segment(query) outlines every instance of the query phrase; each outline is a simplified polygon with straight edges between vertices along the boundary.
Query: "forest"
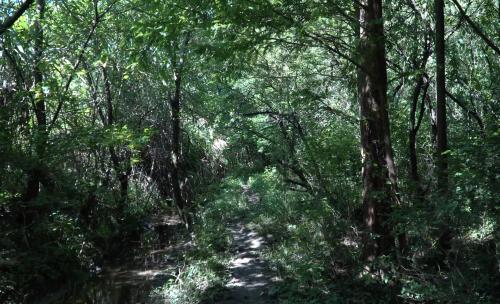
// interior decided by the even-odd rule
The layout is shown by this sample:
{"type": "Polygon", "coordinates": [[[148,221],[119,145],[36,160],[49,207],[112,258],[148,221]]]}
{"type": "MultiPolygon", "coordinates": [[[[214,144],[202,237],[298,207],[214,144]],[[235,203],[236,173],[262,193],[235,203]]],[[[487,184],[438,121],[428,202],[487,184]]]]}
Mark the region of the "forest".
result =
{"type": "Polygon", "coordinates": [[[499,303],[500,289],[500,0],[0,0],[0,303],[262,304],[277,303],[499,303]]]}

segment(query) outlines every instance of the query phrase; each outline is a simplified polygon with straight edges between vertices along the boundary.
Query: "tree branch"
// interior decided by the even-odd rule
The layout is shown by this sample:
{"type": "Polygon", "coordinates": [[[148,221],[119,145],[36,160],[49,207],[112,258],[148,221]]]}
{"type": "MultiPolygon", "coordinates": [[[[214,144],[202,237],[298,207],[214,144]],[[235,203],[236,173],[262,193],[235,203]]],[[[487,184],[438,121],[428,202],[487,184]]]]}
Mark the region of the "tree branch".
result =
{"type": "Polygon", "coordinates": [[[482,134],[483,132],[484,134],[484,124],[482,120],[476,111],[468,109],[465,104],[452,94],[446,90],[446,95],[451,99],[469,115],[473,117],[477,122],[480,128],[482,134]]]}
{"type": "Polygon", "coordinates": [[[457,0],[452,0],[452,1],[456,6],[464,18],[467,22],[472,28],[475,33],[482,38],[485,43],[491,48],[499,55],[500,55],[500,48],[496,46],[486,34],[480,29],[478,25],[475,24],[460,5],[457,0]]]}
{"type": "Polygon", "coordinates": [[[14,25],[14,24],[30,6],[34,1],[35,0],[26,0],[17,10],[12,16],[6,18],[4,22],[0,24],[0,35],[1,35],[7,30],[14,25]]]}

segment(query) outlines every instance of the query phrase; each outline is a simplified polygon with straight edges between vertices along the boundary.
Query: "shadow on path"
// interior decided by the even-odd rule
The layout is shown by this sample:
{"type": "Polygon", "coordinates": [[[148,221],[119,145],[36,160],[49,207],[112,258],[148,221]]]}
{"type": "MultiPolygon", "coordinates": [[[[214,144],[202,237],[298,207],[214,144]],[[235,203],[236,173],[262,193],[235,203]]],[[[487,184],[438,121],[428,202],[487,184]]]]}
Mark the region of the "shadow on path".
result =
{"type": "Polygon", "coordinates": [[[233,243],[235,255],[230,264],[231,278],[219,300],[215,303],[231,304],[244,303],[254,303],[259,304],[274,303],[269,295],[269,289],[273,280],[266,264],[260,257],[260,251],[265,244],[264,238],[260,237],[256,232],[246,228],[242,223],[238,223],[229,228],[233,236],[234,241],[233,243]]]}

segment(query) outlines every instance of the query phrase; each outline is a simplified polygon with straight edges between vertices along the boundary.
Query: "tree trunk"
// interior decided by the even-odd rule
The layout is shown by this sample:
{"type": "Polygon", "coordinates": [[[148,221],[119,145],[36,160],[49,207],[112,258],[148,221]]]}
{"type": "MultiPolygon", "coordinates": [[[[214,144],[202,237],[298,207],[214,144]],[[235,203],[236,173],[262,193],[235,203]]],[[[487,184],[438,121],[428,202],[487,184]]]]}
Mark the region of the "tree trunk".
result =
{"type": "MultiPolygon", "coordinates": [[[[119,207],[122,212],[128,197],[129,179],[130,174],[131,170],[130,162],[126,159],[124,161],[120,159],[119,155],[118,155],[114,146],[110,146],[109,151],[114,170],[117,178],[120,184],[120,190],[119,207]]],[[[104,87],[106,99],[106,114],[107,126],[113,126],[115,121],[114,116],[113,103],[111,89],[111,85],[109,81],[108,75],[105,67],[104,66],[101,68],[104,82],[104,87]]]]}
{"type": "Polygon", "coordinates": [[[37,0],[36,5],[38,16],[34,24],[35,29],[34,30],[35,34],[34,43],[34,67],[33,72],[35,95],[35,113],[38,127],[37,142],[36,148],[40,158],[44,157],[46,134],[46,129],[47,123],[45,103],[43,88],[43,80],[42,65],[44,42],[44,35],[42,23],[45,12],[45,0],[37,0]]]}
{"type": "Polygon", "coordinates": [[[431,129],[431,142],[434,148],[437,150],[437,127],[436,110],[433,106],[429,93],[427,93],[426,99],[426,103],[428,107],[429,113],[429,121],[431,129]]]}
{"type": "Polygon", "coordinates": [[[34,23],[34,64],[33,68],[34,94],[34,109],[37,125],[35,132],[35,149],[37,160],[28,171],[28,175],[27,188],[24,197],[25,202],[35,199],[38,195],[40,190],[40,184],[44,175],[42,168],[41,168],[45,158],[47,141],[47,123],[45,103],[44,93],[42,87],[43,83],[42,60],[43,59],[44,37],[42,22],[44,18],[45,10],[45,0],[37,0],[36,3],[37,16],[34,23]]]}
{"type": "Polygon", "coordinates": [[[174,202],[180,210],[184,210],[185,204],[182,196],[182,192],[180,178],[180,165],[181,160],[180,155],[180,134],[181,130],[180,125],[180,110],[181,88],[181,74],[179,70],[175,70],[174,75],[175,88],[174,95],[170,99],[172,127],[172,141],[171,162],[172,166],[171,171],[171,177],[173,194],[174,202]]]}
{"type": "Polygon", "coordinates": [[[416,88],[414,94],[412,102],[412,106],[410,116],[409,144],[410,177],[411,182],[415,192],[418,200],[423,200],[423,190],[420,177],[418,170],[417,138],[417,135],[420,128],[423,116],[424,116],[427,93],[429,85],[427,78],[424,75],[418,82],[417,87],[423,87],[423,91],[418,118],[416,116],[417,109],[419,96],[416,92],[421,90],[416,88]]]}
{"type": "Polygon", "coordinates": [[[182,171],[181,130],[181,122],[180,118],[181,110],[181,97],[182,71],[184,67],[184,63],[187,52],[187,47],[191,37],[191,33],[188,32],[181,43],[180,47],[176,46],[172,55],[171,63],[173,68],[174,92],[169,99],[171,114],[172,131],[171,146],[171,168],[170,177],[172,188],[173,199],[179,213],[187,227],[189,223],[189,219],[187,215],[184,211],[188,204],[185,196],[182,195],[188,179],[183,180],[182,171]]]}
{"type": "Polygon", "coordinates": [[[363,256],[365,260],[371,261],[377,256],[388,253],[395,246],[395,240],[392,234],[392,228],[388,221],[393,204],[397,201],[396,189],[397,185],[395,166],[393,159],[389,125],[387,98],[387,79],[385,49],[385,42],[382,11],[382,0],[362,0],[360,7],[360,42],[359,46],[360,64],[358,75],[358,98],[360,113],[361,140],[363,168],[362,174],[363,178],[363,199],[364,219],[367,231],[364,237],[364,243],[363,256]]]}
{"type": "Polygon", "coordinates": [[[419,65],[414,67],[421,71],[418,77],[417,82],[412,95],[412,104],[410,112],[409,144],[410,177],[417,196],[420,200],[422,197],[423,191],[420,180],[420,176],[418,170],[417,139],[417,135],[420,128],[425,110],[425,103],[428,92],[429,82],[424,70],[431,52],[430,51],[430,46],[426,43],[422,56],[422,60],[419,65]],[[420,97],[422,91],[422,96],[420,106],[418,110],[418,105],[420,97]],[[418,117],[417,114],[417,109],[418,111],[418,117]]]}
{"type": "Polygon", "coordinates": [[[436,24],[435,35],[436,69],[436,110],[437,132],[437,167],[438,189],[441,193],[446,193],[448,186],[448,165],[446,151],[448,150],[447,139],[446,105],[445,71],[445,47],[444,4],[444,0],[435,0],[435,14],[436,24]]]}
{"type": "MultiPolygon", "coordinates": [[[[435,29],[436,69],[436,121],[437,141],[436,148],[437,158],[437,181],[438,193],[442,203],[446,203],[448,192],[448,158],[446,152],[448,150],[447,135],[446,100],[445,58],[445,31],[444,8],[444,0],[435,0],[435,14],[436,24],[435,29]]],[[[442,253],[443,261],[448,253],[451,248],[451,241],[454,237],[454,233],[445,219],[440,228],[440,236],[438,240],[437,246],[442,253]]]]}

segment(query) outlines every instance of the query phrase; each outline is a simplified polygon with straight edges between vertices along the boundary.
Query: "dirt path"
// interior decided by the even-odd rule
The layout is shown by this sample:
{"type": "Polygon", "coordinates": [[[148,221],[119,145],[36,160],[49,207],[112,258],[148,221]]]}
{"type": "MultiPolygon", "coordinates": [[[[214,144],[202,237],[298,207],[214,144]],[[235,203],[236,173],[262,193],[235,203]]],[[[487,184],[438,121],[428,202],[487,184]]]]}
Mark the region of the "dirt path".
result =
{"type": "Polygon", "coordinates": [[[231,304],[249,303],[262,304],[273,303],[268,291],[272,283],[271,274],[266,264],[260,257],[260,252],[265,244],[265,240],[254,231],[246,228],[241,222],[233,225],[229,228],[233,236],[234,242],[233,244],[235,255],[230,264],[231,278],[221,299],[216,303],[231,304]]]}

